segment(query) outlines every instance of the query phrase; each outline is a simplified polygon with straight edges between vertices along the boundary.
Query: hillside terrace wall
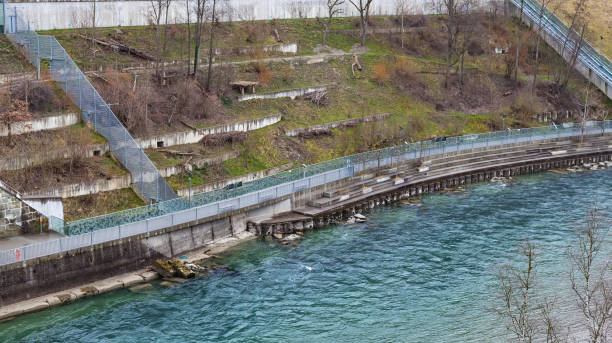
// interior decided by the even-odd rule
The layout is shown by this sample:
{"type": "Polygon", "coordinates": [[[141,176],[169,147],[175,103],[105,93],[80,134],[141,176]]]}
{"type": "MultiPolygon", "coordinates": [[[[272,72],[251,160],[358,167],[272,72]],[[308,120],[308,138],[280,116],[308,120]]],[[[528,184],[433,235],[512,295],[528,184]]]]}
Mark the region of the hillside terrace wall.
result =
{"type": "MultiPolygon", "coordinates": [[[[76,113],[70,113],[68,114],[63,114],[52,116],[48,116],[18,123],[11,126],[10,134],[16,135],[40,131],[56,129],[65,127],[76,124],[80,122],[80,114],[76,113]]],[[[7,126],[0,126],[0,136],[8,136],[9,130],[7,126]]]]}
{"type": "Polygon", "coordinates": [[[177,145],[190,144],[198,143],[205,135],[232,132],[244,132],[259,129],[279,122],[283,117],[279,114],[256,119],[234,123],[227,124],[201,129],[196,131],[194,130],[182,132],[171,133],[145,138],[137,138],[136,141],[143,149],[147,149],[177,145]]]}
{"type": "MultiPolygon", "coordinates": [[[[219,133],[238,131],[242,132],[259,129],[277,123],[282,119],[281,115],[274,115],[247,121],[221,125],[196,131],[191,131],[175,132],[147,138],[136,139],[137,143],[144,149],[158,148],[158,142],[164,147],[168,147],[177,145],[198,143],[205,135],[219,133]]],[[[39,165],[52,160],[80,156],[91,157],[104,154],[110,150],[109,146],[105,143],[101,143],[73,148],[55,149],[50,149],[46,151],[35,151],[31,153],[21,155],[4,157],[0,156],[0,171],[9,170],[19,170],[30,166],[39,165]]],[[[162,176],[167,177],[182,172],[182,167],[178,166],[159,170],[162,176]]],[[[195,165],[200,168],[205,164],[217,163],[219,159],[223,161],[232,157],[227,158],[222,157],[209,159],[201,159],[200,163],[196,162],[195,165]]]]}

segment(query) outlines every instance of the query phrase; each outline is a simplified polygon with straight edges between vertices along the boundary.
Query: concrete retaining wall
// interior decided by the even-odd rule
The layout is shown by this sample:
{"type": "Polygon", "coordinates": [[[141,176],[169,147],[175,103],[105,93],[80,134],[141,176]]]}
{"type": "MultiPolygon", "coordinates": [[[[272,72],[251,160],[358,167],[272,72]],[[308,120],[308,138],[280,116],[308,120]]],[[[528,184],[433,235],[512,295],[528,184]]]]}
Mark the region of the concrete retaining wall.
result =
{"type": "Polygon", "coordinates": [[[32,72],[33,73],[22,73],[4,74],[0,74],[0,85],[1,85],[16,81],[29,80],[35,80],[37,77],[36,73],[32,72]]]}
{"type": "Polygon", "coordinates": [[[238,97],[238,102],[245,101],[255,99],[271,99],[288,97],[294,99],[299,96],[302,96],[306,94],[315,92],[320,91],[324,91],[330,88],[334,87],[334,85],[326,85],[324,86],[307,87],[303,88],[290,90],[276,92],[256,94],[248,94],[238,97]]]}
{"type": "Polygon", "coordinates": [[[130,188],[132,182],[132,178],[130,174],[119,176],[107,179],[98,179],[86,182],[75,184],[64,185],[43,190],[27,192],[23,194],[31,197],[32,196],[42,196],[63,198],[74,197],[108,191],[126,188],[130,188]]]}
{"type": "Polygon", "coordinates": [[[273,115],[252,120],[216,126],[195,131],[190,131],[173,133],[145,138],[137,138],[136,142],[144,149],[173,146],[174,145],[190,144],[197,143],[206,135],[230,132],[243,132],[255,130],[277,123],[283,118],[280,114],[278,115],[273,115]]]}
{"type": "Polygon", "coordinates": [[[58,149],[54,149],[42,152],[34,152],[30,154],[10,157],[0,157],[0,171],[9,170],[18,170],[32,166],[39,165],[52,160],[75,157],[76,156],[92,157],[96,155],[102,155],[109,151],[109,147],[108,144],[93,144],[95,145],[80,146],[72,148],[58,149]]]}
{"type": "MultiPolygon", "coordinates": [[[[80,114],[74,113],[64,114],[54,116],[50,116],[27,121],[12,125],[11,130],[11,135],[16,135],[39,131],[48,130],[66,127],[80,122],[80,114]]],[[[7,126],[0,126],[0,136],[8,136],[9,131],[7,126]]]]}
{"type": "Polygon", "coordinates": [[[63,203],[62,198],[58,197],[23,197],[23,201],[31,207],[43,215],[48,217],[53,216],[60,219],[64,220],[63,203]]]}

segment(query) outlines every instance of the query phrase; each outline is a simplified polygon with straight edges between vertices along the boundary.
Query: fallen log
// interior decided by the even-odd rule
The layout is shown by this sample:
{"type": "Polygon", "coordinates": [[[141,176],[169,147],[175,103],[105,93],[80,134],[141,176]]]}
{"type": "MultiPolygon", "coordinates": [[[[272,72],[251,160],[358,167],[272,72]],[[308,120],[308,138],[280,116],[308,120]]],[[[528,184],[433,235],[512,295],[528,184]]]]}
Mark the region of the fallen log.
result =
{"type": "Polygon", "coordinates": [[[109,47],[120,52],[126,53],[146,60],[155,61],[154,57],[146,53],[126,45],[115,41],[109,42],[104,41],[99,39],[97,39],[80,34],[78,36],[86,40],[91,41],[97,44],[105,47],[109,47]]]}

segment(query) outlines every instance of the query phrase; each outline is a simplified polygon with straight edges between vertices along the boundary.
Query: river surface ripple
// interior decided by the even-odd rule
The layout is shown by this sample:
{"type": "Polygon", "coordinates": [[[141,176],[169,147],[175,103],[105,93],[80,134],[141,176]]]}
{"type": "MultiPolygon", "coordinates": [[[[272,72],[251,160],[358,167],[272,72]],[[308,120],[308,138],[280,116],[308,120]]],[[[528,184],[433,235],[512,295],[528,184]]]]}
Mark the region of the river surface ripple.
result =
{"type": "MultiPolygon", "coordinates": [[[[576,242],[574,227],[594,201],[608,214],[612,206],[612,171],[599,171],[573,175],[538,174],[518,178],[513,185],[481,184],[470,186],[467,192],[456,194],[435,194],[422,197],[423,207],[383,207],[369,214],[369,223],[335,226],[307,233],[298,247],[282,246],[273,241],[260,239],[248,242],[223,255],[222,262],[237,272],[221,272],[171,288],[156,287],[139,293],[121,290],[21,317],[0,325],[0,342],[359,342],[501,342],[507,338],[503,323],[491,309],[499,302],[495,275],[502,264],[519,260],[517,247],[525,238],[537,244],[539,263],[538,284],[541,296],[559,296],[559,316],[571,316],[575,304],[568,295],[567,246],[576,242]]],[[[606,255],[610,250],[609,237],[606,243],[606,255]]]]}

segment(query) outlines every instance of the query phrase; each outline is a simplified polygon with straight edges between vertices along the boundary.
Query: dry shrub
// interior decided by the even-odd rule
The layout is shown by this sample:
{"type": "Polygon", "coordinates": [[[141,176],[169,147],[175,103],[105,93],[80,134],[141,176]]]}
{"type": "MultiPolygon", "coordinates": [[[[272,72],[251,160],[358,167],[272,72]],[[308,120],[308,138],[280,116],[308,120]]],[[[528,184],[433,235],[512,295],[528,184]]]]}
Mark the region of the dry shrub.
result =
{"type": "MultiPolygon", "coordinates": [[[[139,134],[147,134],[149,126],[147,106],[149,104],[162,102],[163,98],[151,87],[152,81],[148,81],[144,82],[144,86],[139,86],[135,87],[131,75],[110,69],[106,71],[101,80],[95,80],[96,87],[100,92],[103,98],[110,104],[115,104],[112,108],[113,112],[129,131],[139,134]]],[[[152,111],[158,108],[156,106],[151,106],[152,111]]]]}
{"type": "Polygon", "coordinates": [[[33,82],[29,80],[17,83],[11,90],[12,97],[23,101],[27,101],[30,112],[46,112],[51,111],[58,105],[53,88],[48,84],[41,82],[33,82]]]}
{"type": "Polygon", "coordinates": [[[268,66],[266,64],[262,63],[256,63],[256,68],[258,75],[258,80],[260,84],[264,87],[268,86],[272,80],[273,76],[272,72],[268,66]]]}
{"type": "Polygon", "coordinates": [[[380,85],[390,80],[390,73],[386,65],[381,63],[377,64],[373,67],[373,73],[371,77],[371,79],[375,82],[380,85]]]}
{"type": "Polygon", "coordinates": [[[529,121],[533,119],[533,115],[539,113],[544,112],[546,108],[545,106],[538,97],[533,95],[528,89],[523,89],[516,95],[510,104],[510,111],[513,116],[518,119],[523,120],[529,121]]]}
{"type": "Polygon", "coordinates": [[[217,95],[213,93],[205,93],[199,86],[197,82],[189,78],[186,78],[176,83],[171,89],[171,98],[174,98],[174,113],[187,119],[213,119],[223,115],[224,111],[222,104],[217,95]]]}
{"type": "Polygon", "coordinates": [[[227,144],[233,144],[242,143],[246,141],[248,137],[248,132],[225,132],[227,133],[212,134],[204,136],[200,141],[201,144],[205,146],[219,146],[227,144]]]}
{"type": "Polygon", "coordinates": [[[250,23],[245,26],[245,27],[247,35],[246,40],[247,43],[260,43],[265,40],[265,32],[262,26],[257,23],[250,23]]]}

